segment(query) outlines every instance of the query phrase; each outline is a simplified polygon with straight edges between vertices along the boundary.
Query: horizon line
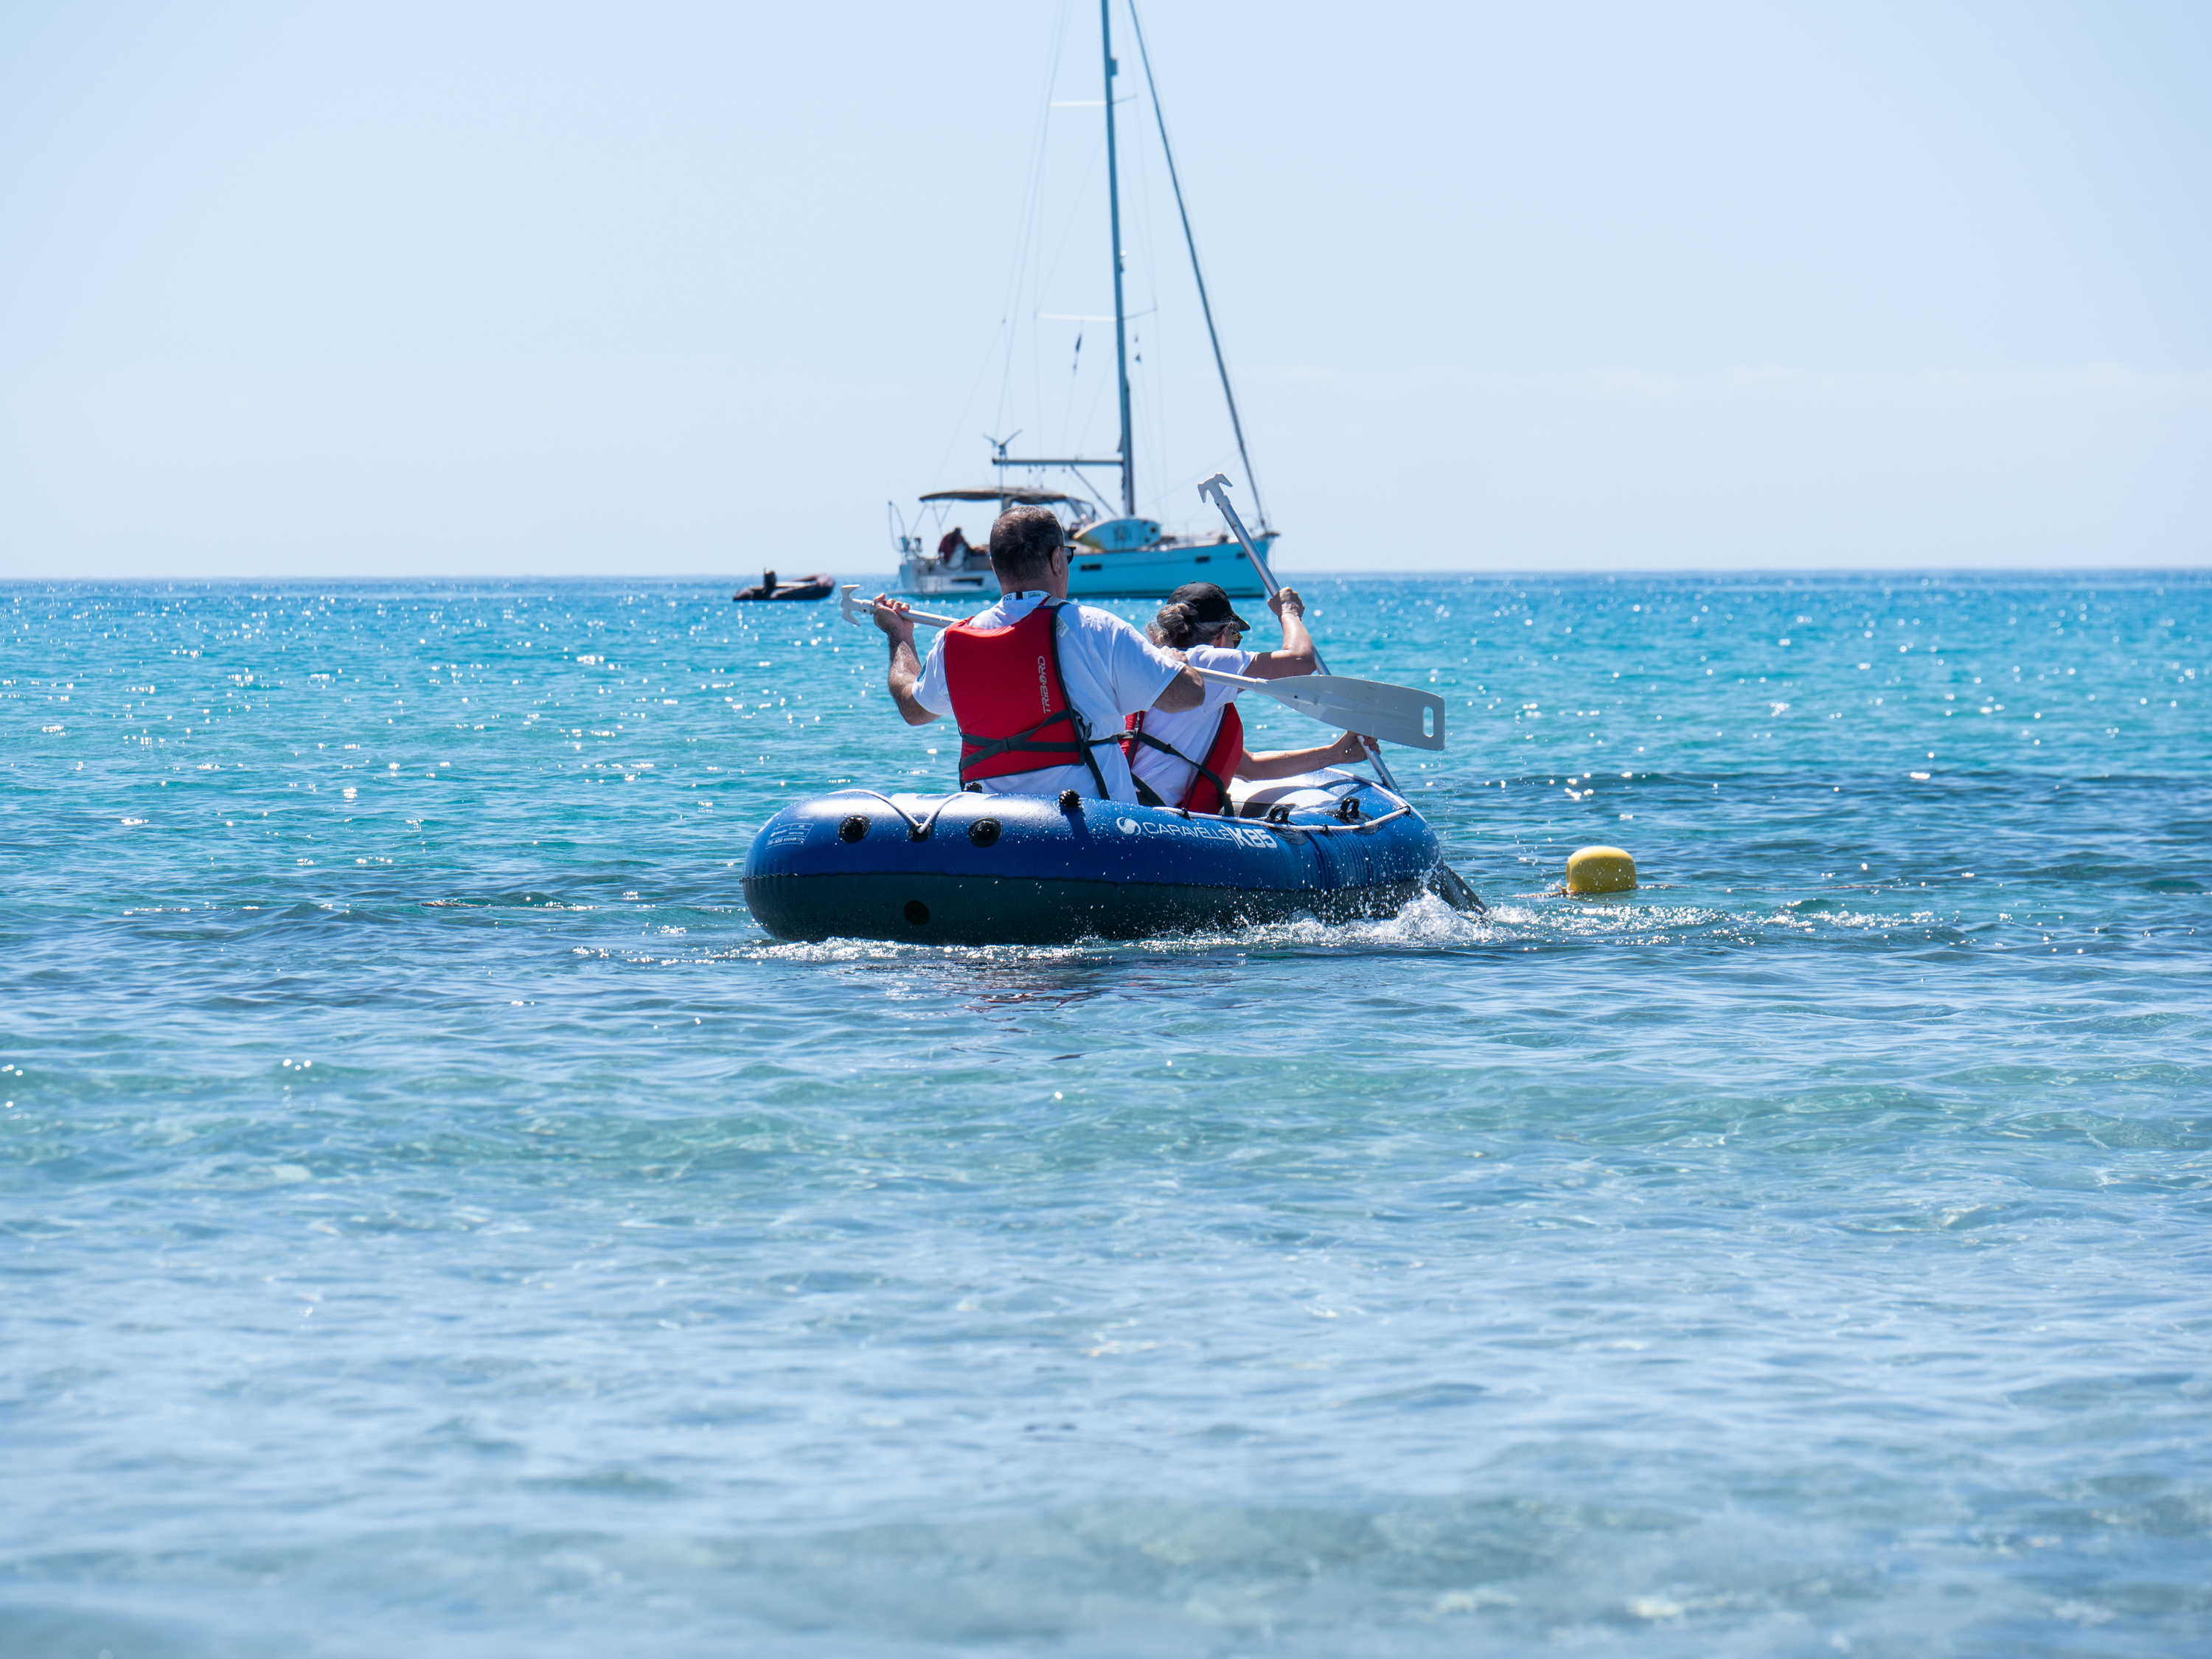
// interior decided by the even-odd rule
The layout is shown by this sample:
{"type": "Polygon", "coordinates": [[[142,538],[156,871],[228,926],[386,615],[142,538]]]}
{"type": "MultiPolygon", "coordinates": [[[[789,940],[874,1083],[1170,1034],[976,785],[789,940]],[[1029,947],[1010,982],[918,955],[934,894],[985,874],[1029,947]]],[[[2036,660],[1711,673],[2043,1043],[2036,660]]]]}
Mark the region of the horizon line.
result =
{"type": "MultiPolygon", "coordinates": [[[[1841,566],[1798,569],[1764,567],[1594,567],[1569,568],[1345,570],[1276,571],[1285,580],[1297,578],[1346,581],[1441,579],[1515,580],[1555,579],[1837,579],[1876,577],[1937,579],[2041,576],[2097,577],[2212,575],[2212,559],[2202,563],[2129,565],[2106,567],[2064,565],[1978,566],[1841,566]]],[[[732,580],[743,583],[751,572],[507,572],[313,574],[0,575],[0,587],[180,583],[276,583],[301,585],[416,581],[459,583],[630,581],[720,586],[732,580]]],[[[873,574],[857,578],[861,586],[876,579],[873,574]]],[[[853,573],[838,573],[836,580],[848,580],[853,573]]]]}

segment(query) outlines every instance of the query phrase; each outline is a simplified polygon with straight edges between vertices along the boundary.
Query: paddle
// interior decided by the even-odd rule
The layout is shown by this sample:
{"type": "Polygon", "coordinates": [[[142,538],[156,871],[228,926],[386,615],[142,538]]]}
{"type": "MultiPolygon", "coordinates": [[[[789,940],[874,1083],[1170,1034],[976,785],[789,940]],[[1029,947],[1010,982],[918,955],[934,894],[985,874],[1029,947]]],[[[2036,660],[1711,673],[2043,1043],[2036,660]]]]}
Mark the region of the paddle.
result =
{"type": "MultiPolygon", "coordinates": [[[[1354,678],[1309,676],[1279,681],[1249,678],[1191,666],[1190,672],[1203,678],[1260,691],[1327,725],[1435,751],[1445,747],[1445,707],[1438,695],[1354,678]]],[[[847,584],[841,592],[841,611],[847,620],[859,625],[868,622],[870,607],[855,603],[857,584],[847,584]]],[[[904,613],[915,622],[937,627],[951,626],[963,619],[908,610],[904,613]]],[[[1385,775],[1386,787],[1395,787],[1385,775]]]]}
{"type": "MultiPolygon", "coordinates": [[[[1198,487],[1202,497],[1211,499],[1222,514],[1272,599],[1280,588],[1226,496],[1229,482],[1224,474],[1218,473],[1198,487]]],[[[1455,908],[1486,915],[1486,906],[1468,884],[1447,864],[1439,862],[1434,873],[1438,896],[1455,908]]],[[[1364,745],[1379,781],[1394,793],[1403,795],[1384,762],[1376,742],[1364,745]]],[[[1292,683],[1317,689],[1328,684],[1347,684],[1340,677],[1331,677],[1316,647],[1314,676],[1292,683]]],[[[1345,729],[1368,733],[1378,740],[1390,736],[1375,725],[1348,724],[1345,729]]],[[[1415,746],[1442,749],[1443,704],[1437,697],[1437,741],[1415,746]]],[[[1271,690],[1276,683],[1266,682],[1271,690]]],[[[1349,682],[1364,685],[1372,682],[1349,682]]]]}

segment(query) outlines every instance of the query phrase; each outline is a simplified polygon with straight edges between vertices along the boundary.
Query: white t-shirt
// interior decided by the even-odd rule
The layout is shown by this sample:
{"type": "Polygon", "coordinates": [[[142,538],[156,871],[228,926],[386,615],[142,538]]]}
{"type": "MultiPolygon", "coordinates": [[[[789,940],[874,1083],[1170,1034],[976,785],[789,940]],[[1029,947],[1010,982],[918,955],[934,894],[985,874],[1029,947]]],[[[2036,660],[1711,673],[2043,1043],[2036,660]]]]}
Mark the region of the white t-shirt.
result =
{"type": "MultiPolygon", "coordinates": [[[[1214,736],[1221,708],[1239,695],[1243,688],[1206,679],[1203,702],[1196,709],[1170,713],[1147,710],[1143,721],[1144,730],[1194,761],[1201,761],[1214,736]]],[[[1171,805],[1180,802],[1197,772],[1192,763],[1139,744],[1131,764],[1134,775],[1171,805]]],[[[1184,653],[1191,665],[1219,672],[1246,674],[1257,653],[1218,647],[1193,646],[1184,653]]]]}
{"type": "MultiPolygon", "coordinates": [[[[1182,667],[1180,662],[1128,623],[1104,611],[1069,603],[1058,609],[1056,639],[1061,681],[1069,702],[1090,725],[1091,738],[1105,738],[1122,730],[1124,714],[1148,708],[1182,667]]],[[[1080,762],[978,780],[985,792],[1055,795],[1071,787],[1085,797],[1095,797],[1097,785],[1080,762]]],[[[954,708],[944,665],[944,635],[940,634],[927,654],[915,694],[921,706],[940,715],[952,715],[954,708]]],[[[1040,591],[1024,591],[1006,596],[969,620],[978,628],[1000,628],[1016,623],[1050,596],[1040,591]]],[[[1127,762],[1117,744],[1091,750],[1107,786],[1108,798],[1133,804],[1137,799],[1127,762]]],[[[1064,724],[1042,734],[1053,741],[1066,741],[1064,724]]]]}

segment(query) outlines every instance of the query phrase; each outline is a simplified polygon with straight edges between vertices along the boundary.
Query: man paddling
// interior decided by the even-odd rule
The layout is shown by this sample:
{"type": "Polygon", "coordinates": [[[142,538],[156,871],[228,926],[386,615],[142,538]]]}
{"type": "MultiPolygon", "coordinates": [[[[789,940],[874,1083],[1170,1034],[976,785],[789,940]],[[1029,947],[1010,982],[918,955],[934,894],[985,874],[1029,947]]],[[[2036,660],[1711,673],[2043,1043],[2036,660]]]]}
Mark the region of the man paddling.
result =
{"type": "Polygon", "coordinates": [[[1176,654],[1155,645],[1136,629],[1106,611],[1068,602],[1069,544],[1058,518],[1042,506],[1018,506],[1001,514],[993,526],[988,550],[1002,598],[977,616],[942,632],[924,662],[918,658],[907,605],[878,594],[871,612],[890,640],[889,690],[905,720],[916,726],[951,714],[962,734],[959,779],[986,792],[1056,795],[1065,791],[1133,804],[1138,798],[1120,742],[1124,716],[1146,709],[1175,712],[1198,708],[1205,686],[1176,654]]]}

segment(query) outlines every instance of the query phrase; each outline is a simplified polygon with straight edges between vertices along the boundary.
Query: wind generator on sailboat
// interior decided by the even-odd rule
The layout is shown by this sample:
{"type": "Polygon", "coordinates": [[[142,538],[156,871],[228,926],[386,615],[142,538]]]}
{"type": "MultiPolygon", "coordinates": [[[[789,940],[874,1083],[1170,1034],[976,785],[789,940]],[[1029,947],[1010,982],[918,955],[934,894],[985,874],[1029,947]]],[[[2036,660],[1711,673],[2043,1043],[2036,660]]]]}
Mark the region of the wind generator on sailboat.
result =
{"type": "MultiPolygon", "coordinates": [[[[1239,596],[1263,593],[1261,580],[1225,532],[1176,535],[1137,511],[1129,362],[1129,313],[1125,295],[1120,165],[1115,129],[1115,79],[1109,0],[1100,0],[1109,229],[1112,270],[1119,444],[1114,456],[1018,456],[1007,453],[1013,439],[989,440],[999,483],[986,487],[935,490],[921,496],[926,514],[957,501],[991,502],[994,514],[1017,503],[1048,505],[1059,511],[1079,549],[1071,562],[1070,593],[1076,598],[1161,597],[1186,582],[1207,580],[1239,596]],[[1082,493],[1017,483],[1015,474],[1072,472],[1082,493]],[[1090,472],[1118,473],[1118,503],[1097,493],[1090,472]]],[[[894,508],[901,592],[994,594],[998,588],[985,548],[970,544],[958,527],[945,533],[933,550],[927,534],[899,520],[894,508]]],[[[1276,538],[1261,500],[1205,283],[1134,3],[1128,0],[1130,20],[1139,50],[1178,215],[1238,453],[1260,522],[1254,545],[1265,560],[1276,538]]]]}

